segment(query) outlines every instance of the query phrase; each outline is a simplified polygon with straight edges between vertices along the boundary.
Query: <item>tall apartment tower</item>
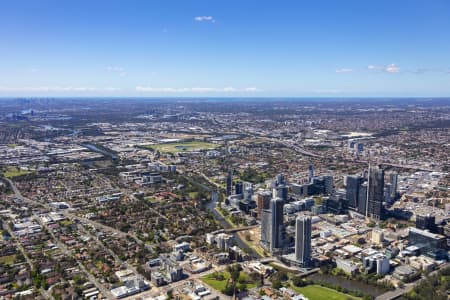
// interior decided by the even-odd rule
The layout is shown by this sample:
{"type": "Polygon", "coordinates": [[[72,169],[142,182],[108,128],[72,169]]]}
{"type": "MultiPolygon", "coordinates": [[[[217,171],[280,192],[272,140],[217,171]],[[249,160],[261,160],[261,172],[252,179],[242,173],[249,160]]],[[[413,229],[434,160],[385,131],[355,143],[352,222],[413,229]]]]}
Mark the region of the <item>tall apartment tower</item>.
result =
{"type": "Polygon", "coordinates": [[[279,185],[273,188],[272,198],[279,198],[283,199],[284,203],[287,203],[288,201],[288,186],[284,185],[279,185]]]}
{"type": "Polygon", "coordinates": [[[257,208],[258,218],[261,219],[262,217],[262,211],[270,209],[270,202],[272,197],[272,193],[269,192],[271,191],[261,191],[257,193],[257,208]]]}
{"type": "Polygon", "coordinates": [[[314,176],[314,167],[311,163],[308,168],[308,181],[311,183],[314,176]]]}
{"type": "Polygon", "coordinates": [[[226,192],[227,196],[230,196],[232,193],[233,175],[233,171],[231,170],[229,170],[226,179],[226,192]]]}
{"type": "Polygon", "coordinates": [[[235,184],[235,193],[236,195],[240,195],[244,193],[244,187],[243,182],[240,181],[235,184]]]}
{"type": "MultiPolygon", "coordinates": [[[[347,198],[349,208],[353,210],[358,210],[359,202],[359,193],[360,187],[363,181],[362,177],[358,175],[349,175],[347,176],[346,177],[346,200],[347,198]]],[[[365,196],[364,199],[362,200],[365,200],[365,196]]]]}
{"type": "Polygon", "coordinates": [[[357,212],[363,215],[366,215],[367,199],[367,191],[368,189],[367,182],[362,182],[364,183],[360,184],[358,192],[358,199],[357,212]]]}
{"type": "Polygon", "coordinates": [[[368,182],[367,196],[366,217],[377,220],[383,219],[384,216],[383,211],[384,186],[384,170],[378,167],[369,167],[368,182]]]}
{"type": "Polygon", "coordinates": [[[311,231],[312,233],[311,224],[311,217],[307,216],[299,216],[296,218],[295,233],[295,256],[296,260],[301,266],[306,267],[310,266],[311,258],[311,231]]]}
{"type": "Polygon", "coordinates": [[[285,176],[282,174],[278,174],[276,177],[276,181],[275,183],[278,187],[278,185],[282,185],[286,184],[285,176]]]}
{"type": "Polygon", "coordinates": [[[390,197],[395,200],[397,194],[398,178],[398,173],[391,173],[390,178],[391,189],[390,190],[390,197]]]}
{"type": "Polygon", "coordinates": [[[270,249],[271,239],[272,229],[271,231],[272,221],[272,213],[270,209],[263,209],[261,212],[261,243],[265,249],[270,249]]]}
{"type": "Polygon", "coordinates": [[[284,203],[283,199],[279,198],[275,198],[271,200],[271,234],[270,239],[271,237],[270,248],[271,250],[275,249],[282,248],[283,244],[283,226],[284,228],[283,219],[283,209],[284,203]]]}
{"type": "Polygon", "coordinates": [[[332,175],[325,175],[321,177],[323,177],[324,185],[324,190],[325,194],[330,195],[333,193],[333,189],[334,183],[333,184],[334,179],[332,175]]]}

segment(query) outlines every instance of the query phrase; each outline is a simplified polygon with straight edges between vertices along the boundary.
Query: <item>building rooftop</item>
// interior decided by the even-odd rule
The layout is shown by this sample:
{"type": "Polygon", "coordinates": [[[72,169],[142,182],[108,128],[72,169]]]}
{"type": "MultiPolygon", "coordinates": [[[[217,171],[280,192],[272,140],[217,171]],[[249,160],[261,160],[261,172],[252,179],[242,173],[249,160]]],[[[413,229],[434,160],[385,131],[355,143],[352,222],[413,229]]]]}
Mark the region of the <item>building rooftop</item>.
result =
{"type": "Polygon", "coordinates": [[[439,234],[435,234],[430,232],[426,230],[422,230],[414,227],[410,227],[409,230],[418,234],[420,234],[429,237],[433,239],[442,239],[446,237],[444,236],[439,234]]]}

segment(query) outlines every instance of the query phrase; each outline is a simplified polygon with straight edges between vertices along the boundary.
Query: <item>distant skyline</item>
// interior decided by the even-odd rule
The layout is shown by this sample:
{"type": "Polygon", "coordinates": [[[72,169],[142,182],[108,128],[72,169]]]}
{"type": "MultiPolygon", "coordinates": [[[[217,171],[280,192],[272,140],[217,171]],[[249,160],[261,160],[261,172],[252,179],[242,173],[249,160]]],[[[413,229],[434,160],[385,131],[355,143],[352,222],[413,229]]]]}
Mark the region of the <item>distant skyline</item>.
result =
{"type": "Polygon", "coordinates": [[[153,1],[89,0],[65,1],[4,0],[0,2],[0,97],[18,96],[55,97],[123,96],[138,97],[439,97],[450,96],[450,0],[422,1],[389,0],[367,1],[356,0],[266,1],[157,0],[153,1]]]}

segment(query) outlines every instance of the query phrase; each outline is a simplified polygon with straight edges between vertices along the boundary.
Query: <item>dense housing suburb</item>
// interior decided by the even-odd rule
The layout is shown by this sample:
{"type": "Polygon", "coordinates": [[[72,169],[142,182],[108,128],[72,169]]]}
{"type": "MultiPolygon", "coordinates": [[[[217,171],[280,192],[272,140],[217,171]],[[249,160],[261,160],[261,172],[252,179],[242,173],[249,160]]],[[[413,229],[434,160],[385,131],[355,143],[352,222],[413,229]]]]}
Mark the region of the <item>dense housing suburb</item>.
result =
{"type": "Polygon", "coordinates": [[[302,99],[286,100],[186,100],[130,99],[123,100],[83,99],[4,99],[0,108],[0,217],[2,238],[0,242],[0,297],[7,299],[170,299],[346,299],[414,299],[432,282],[434,299],[446,299],[450,269],[448,252],[450,197],[450,105],[448,100],[423,101],[419,99],[323,101],[302,99]]]}

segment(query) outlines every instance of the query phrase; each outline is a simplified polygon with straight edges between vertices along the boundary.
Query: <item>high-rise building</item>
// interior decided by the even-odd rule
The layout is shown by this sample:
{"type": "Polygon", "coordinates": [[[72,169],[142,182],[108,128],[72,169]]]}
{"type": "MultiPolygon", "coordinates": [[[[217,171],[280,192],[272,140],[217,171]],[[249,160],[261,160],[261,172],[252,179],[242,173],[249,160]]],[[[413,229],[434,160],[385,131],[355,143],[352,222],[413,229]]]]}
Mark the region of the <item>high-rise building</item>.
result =
{"type": "Polygon", "coordinates": [[[271,191],[261,191],[259,192],[258,192],[256,197],[257,203],[257,214],[259,219],[262,219],[262,211],[265,209],[270,209],[270,202],[272,197],[272,193],[269,192],[271,191]]]}
{"type": "Polygon", "coordinates": [[[284,226],[283,221],[283,207],[284,203],[283,199],[279,198],[275,198],[271,200],[271,239],[270,248],[271,250],[275,249],[282,248],[283,244],[283,230],[284,226]]]}
{"type": "Polygon", "coordinates": [[[391,203],[393,202],[391,198],[391,193],[392,195],[391,188],[392,188],[391,183],[390,184],[389,182],[384,185],[384,199],[386,202],[391,203]]]}
{"type": "Polygon", "coordinates": [[[424,230],[428,230],[431,232],[435,233],[436,229],[435,218],[436,217],[429,214],[427,215],[416,215],[416,228],[424,230]]]}
{"type": "Polygon", "coordinates": [[[331,195],[333,192],[333,176],[331,175],[325,175],[323,176],[324,184],[324,190],[325,194],[331,195]]]}
{"type": "Polygon", "coordinates": [[[244,198],[243,196],[244,201],[249,202],[250,202],[253,195],[253,188],[250,186],[244,189],[244,198]]]}
{"type": "Polygon", "coordinates": [[[365,215],[366,215],[367,197],[367,190],[368,190],[366,181],[359,186],[357,204],[357,209],[358,213],[365,215]]]}
{"type": "Polygon", "coordinates": [[[263,209],[261,212],[261,243],[265,249],[270,249],[271,237],[272,229],[271,231],[272,218],[272,214],[270,209],[263,209]]]}
{"type": "Polygon", "coordinates": [[[279,185],[273,188],[273,193],[272,197],[275,198],[279,198],[283,199],[284,203],[287,203],[288,201],[288,187],[285,185],[279,185]]]}
{"type": "Polygon", "coordinates": [[[312,164],[310,164],[308,168],[308,182],[312,182],[312,180],[314,176],[314,168],[312,164]]]}
{"type": "Polygon", "coordinates": [[[284,185],[286,183],[285,178],[283,174],[278,174],[276,177],[276,182],[274,183],[278,186],[279,185],[284,185]]]}
{"type": "Polygon", "coordinates": [[[391,173],[390,178],[391,189],[390,190],[390,198],[393,200],[395,200],[397,195],[398,177],[398,174],[396,173],[391,173]]]}
{"type": "Polygon", "coordinates": [[[311,256],[311,231],[312,233],[311,224],[311,217],[307,216],[299,216],[296,218],[295,237],[295,259],[301,266],[306,267],[310,266],[311,256]]]}
{"type": "Polygon", "coordinates": [[[329,197],[323,198],[323,205],[325,206],[328,213],[337,214],[346,214],[348,211],[348,206],[347,201],[345,198],[345,193],[338,190],[334,194],[329,197]]]}
{"type": "Polygon", "coordinates": [[[308,196],[308,187],[312,184],[299,184],[293,183],[290,185],[290,189],[293,194],[304,197],[308,196]]]}
{"type": "Polygon", "coordinates": [[[350,149],[354,149],[355,143],[355,141],[351,140],[349,140],[348,143],[348,148],[350,149]]]}
{"type": "Polygon", "coordinates": [[[233,174],[232,170],[229,170],[226,179],[226,192],[227,196],[230,196],[232,193],[233,175],[233,174]]]}
{"type": "Polygon", "coordinates": [[[325,194],[325,181],[323,177],[324,176],[314,176],[311,181],[308,188],[308,194],[311,195],[325,194]]]}
{"type": "Polygon", "coordinates": [[[358,143],[357,146],[357,150],[359,153],[363,152],[364,148],[364,145],[362,143],[358,143]]]}
{"type": "Polygon", "coordinates": [[[240,195],[244,193],[244,187],[243,182],[240,181],[236,183],[235,186],[235,194],[240,195]]]}
{"type": "Polygon", "coordinates": [[[380,220],[384,218],[383,209],[384,187],[384,170],[378,167],[369,167],[368,181],[367,200],[366,212],[366,216],[372,219],[380,220]]]}
{"type": "Polygon", "coordinates": [[[428,232],[429,231],[421,230],[410,226],[409,231],[408,241],[410,245],[415,245],[419,247],[420,254],[431,257],[437,260],[441,260],[447,256],[447,240],[445,236],[428,232]]]}
{"type": "Polygon", "coordinates": [[[360,187],[363,181],[362,177],[358,175],[349,175],[347,176],[346,177],[346,200],[347,198],[349,208],[353,210],[358,210],[359,198],[359,193],[360,187]]]}

